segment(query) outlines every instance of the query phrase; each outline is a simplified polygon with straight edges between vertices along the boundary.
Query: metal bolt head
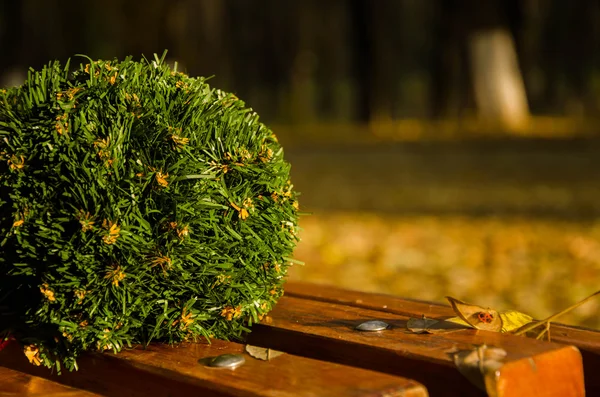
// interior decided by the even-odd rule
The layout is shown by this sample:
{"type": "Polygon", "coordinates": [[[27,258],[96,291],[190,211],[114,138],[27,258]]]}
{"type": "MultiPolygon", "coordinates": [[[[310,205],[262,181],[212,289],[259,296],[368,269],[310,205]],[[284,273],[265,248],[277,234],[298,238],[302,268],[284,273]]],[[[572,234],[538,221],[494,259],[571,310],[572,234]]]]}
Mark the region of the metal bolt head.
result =
{"type": "Polygon", "coordinates": [[[242,355],[238,354],[225,354],[218,356],[211,360],[208,364],[209,367],[222,368],[234,369],[240,366],[245,363],[245,359],[242,355]]]}
{"type": "Polygon", "coordinates": [[[388,323],[378,320],[371,320],[362,323],[358,325],[355,329],[359,331],[366,332],[375,332],[384,330],[390,327],[388,323]]]}

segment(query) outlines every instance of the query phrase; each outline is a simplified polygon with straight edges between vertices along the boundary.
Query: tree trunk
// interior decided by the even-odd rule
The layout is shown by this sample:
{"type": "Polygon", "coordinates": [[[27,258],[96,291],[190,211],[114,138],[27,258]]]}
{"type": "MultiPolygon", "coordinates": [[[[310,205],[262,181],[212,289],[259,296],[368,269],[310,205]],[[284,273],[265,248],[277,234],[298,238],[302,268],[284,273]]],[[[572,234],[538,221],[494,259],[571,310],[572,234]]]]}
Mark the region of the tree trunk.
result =
{"type": "Polygon", "coordinates": [[[518,128],[528,121],[529,110],[523,78],[519,66],[515,36],[520,33],[522,22],[522,5],[520,0],[439,0],[437,4],[438,10],[438,28],[435,41],[436,47],[432,67],[432,115],[437,118],[452,115],[460,115],[471,103],[475,106],[480,117],[503,125],[508,128],[518,128]]]}
{"type": "Polygon", "coordinates": [[[371,104],[370,100],[373,75],[372,64],[373,51],[371,41],[369,37],[369,27],[371,6],[369,0],[352,0],[350,3],[350,11],[352,40],[354,81],[356,96],[356,108],[355,121],[368,122],[371,116],[371,104]]]}
{"type": "Polygon", "coordinates": [[[0,17],[0,44],[3,54],[0,58],[0,88],[12,86],[20,85],[24,76],[22,71],[23,67],[22,52],[22,43],[23,5],[21,1],[5,0],[0,1],[1,12],[0,17]]]}
{"type": "Polygon", "coordinates": [[[522,76],[518,64],[514,41],[507,29],[477,30],[471,33],[469,39],[469,52],[473,77],[475,97],[479,115],[486,119],[501,123],[508,128],[519,128],[527,122],[529,115],[529,110],[522,76]]]}

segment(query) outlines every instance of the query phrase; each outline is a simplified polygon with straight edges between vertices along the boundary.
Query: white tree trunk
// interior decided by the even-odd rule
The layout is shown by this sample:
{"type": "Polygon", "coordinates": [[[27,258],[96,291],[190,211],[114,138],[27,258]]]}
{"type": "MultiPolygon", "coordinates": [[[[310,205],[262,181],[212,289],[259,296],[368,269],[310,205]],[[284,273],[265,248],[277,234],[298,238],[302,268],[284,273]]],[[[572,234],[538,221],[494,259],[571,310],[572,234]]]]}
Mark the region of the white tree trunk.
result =
{"type": "Polygon", "coordinates": [[[476,103],[478,108],[479,115],[486,120],[498,122],[511,129],[518,129],[527,123],[529,116],[529,111],[523,79],[518,64],[514,42],[509,32],[503,28],[484,31],[476,31],[469,38],[469,47],[476,103]]]}

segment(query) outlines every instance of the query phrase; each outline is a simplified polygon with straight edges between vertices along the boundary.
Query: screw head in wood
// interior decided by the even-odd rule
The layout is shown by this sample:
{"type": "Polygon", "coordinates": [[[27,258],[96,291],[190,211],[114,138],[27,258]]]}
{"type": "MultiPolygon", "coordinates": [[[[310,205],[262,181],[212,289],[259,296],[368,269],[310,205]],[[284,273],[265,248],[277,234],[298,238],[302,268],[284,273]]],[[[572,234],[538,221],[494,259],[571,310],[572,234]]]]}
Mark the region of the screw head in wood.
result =
{"type": "Polygon", "coordinates": [[[383,321],[377,320],[371,320],[362,323],[358,325],[355,329],[359,331],[366,332],[375,332],[384,330],[388,328],[389,328],[389,324],[383,321]]]}
{"type": "Polygon", "coordinates": [[[242,355],[238,354],[223,354],[212,359],[208,364],[209,367],[222,368],[234,369],[244,364],[245,363],[245,359],[242,355]]]}

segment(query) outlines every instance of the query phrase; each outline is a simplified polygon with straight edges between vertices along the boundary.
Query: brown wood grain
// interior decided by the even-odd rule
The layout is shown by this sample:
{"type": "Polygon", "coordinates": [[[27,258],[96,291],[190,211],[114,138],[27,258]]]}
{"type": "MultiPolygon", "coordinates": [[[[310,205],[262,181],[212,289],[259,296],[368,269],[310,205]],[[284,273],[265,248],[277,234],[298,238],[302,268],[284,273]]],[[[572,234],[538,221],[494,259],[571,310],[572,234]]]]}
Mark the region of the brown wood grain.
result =
{"type": "Polygon", "coordinates": [[[80,369],[77,373],[64,373],[60,376],[51,375],[47,369],[31,366],[25,359],[21,351],[13,344],[0,353],[0,365],[9,367],[15,370],[48,378],[61,383],[107,396],[271,396],[284,397],[307,396],[342,396],[371,397],[389,395],[412,397],[427,397],[427,390],[417,382],[396,376],[286,354],[267,361],[255,359],[246,354],[246,363],[234,370],[209,368],[197,361],[227,353],[243,353],[244,345],[236,343],[214,340],[211,345],[204,343],[187,343],[174,346],[154,344],[145,349],[139,347],[123,351],[117,355],[107,354],[95,354],[82,358],[79,363],[80,369]]]}
{"type": "Polygon", "coordinates": [[[16,396],[25,397],[96,397],[100,395],[89,392],[72,388],[49,380],[13,370],[4,367],[0,367],[0,397],[16,396]]]}
{"type": "MultiPolygon", "coordinates": [[[[336,287],[300,282],[287,282],[285,286],[285,292],[287,296],[333,303],[413,317],[425,316],[436,319],[441,319],[456,316],[450,306],[437,303],[410,299],[383,294],[368,293],[348,290],[336,287]]],[[[552,323],[550,331],[552,342],[575,346],[580,349],[583,360],[586,389],[588,395],[600,395],[600,377],[596,374],[600,373],[600,331],[552,323]]]]}
{"type": "Polygon", "coordinates": [[[577,348],[510,335],[467,329],[437,335],[413,334],[405,329],[408,316],[347,305],[293,297],[288,293],[277,305],[268,319],[254,329],[248,338],[249,343],[266,346],[296,354],[408,377],[423,383],[432,395],[474,396],[481,395],[458,371],[453,364],[451,353],[457,350],[467,350],[484,344],[505,349],[508,354],[496,384],[502,385],[503,396],[521,396],[516,389],[517,381],[528,382],[544,391],[546,396],[584,396],[581,357],[577,348]],[[366,320],[382,320],[391,325],[391,329],[376,333],[362,333],[354,330],[355,326],[366,320]]]}
{"type": "MultiPolygon", "coordinates": [[[[346,290],[341,288],[301,282],[288,282],[285,286],[285,292],[288,296],[341,304],[409,316],[416,317],[423,315],[433,318],[455,317],[456,315],[450,306],[432,302],[410,299],[389,295],[346,290]]],[[[575,345],[579,348],[600,354],[600,331],[552,323],[550,328],[553,342],[575,345]]]]}

